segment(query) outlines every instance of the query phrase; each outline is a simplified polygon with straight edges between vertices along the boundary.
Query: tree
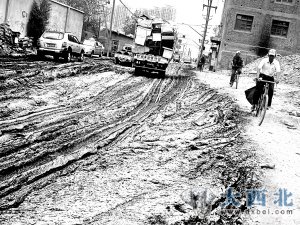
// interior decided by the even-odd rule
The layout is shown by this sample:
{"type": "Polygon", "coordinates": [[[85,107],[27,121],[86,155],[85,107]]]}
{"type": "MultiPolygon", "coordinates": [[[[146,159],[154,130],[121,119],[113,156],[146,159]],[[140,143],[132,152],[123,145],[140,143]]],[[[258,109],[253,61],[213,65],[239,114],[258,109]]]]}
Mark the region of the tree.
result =
{"type": "Polygon", "coordinates": [[[130,17],[128,16],[125,21],[124,23],[123,30],[124,31],[126,35],[133,34],[131,35],[135,35],[135,25],[137,18],[141,15],[141,11],[137,10],[136,10],[134,14],[130,17]]]}
{"type": "Polygon", "coordinates": [[[131,17],[127,16],[127,18],[126,18],[124,23],[123,30],[125,33],[125,35],[129,35],[130,34],[134,35],[135,33],[135,19],[134,19],[131,17]]]}
{"type": "Polygon", "coordinates": [[[46,29],[50,15],[50,9],[51,11],[50,3],[46,0],[42,0],[39,6],[35,0],[33,3],[32,8],[30,12],[29,19],[27,27],[27,36],[32,37],[33,37],[33,44],[36,46],[38,38],[41,36],[46,29]]]}

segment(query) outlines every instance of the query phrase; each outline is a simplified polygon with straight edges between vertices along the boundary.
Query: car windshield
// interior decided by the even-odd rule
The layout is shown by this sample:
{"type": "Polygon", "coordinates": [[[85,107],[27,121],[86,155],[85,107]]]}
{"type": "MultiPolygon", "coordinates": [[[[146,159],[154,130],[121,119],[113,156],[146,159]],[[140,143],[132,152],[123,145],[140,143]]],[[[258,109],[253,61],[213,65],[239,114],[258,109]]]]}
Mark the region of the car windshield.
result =
{"type": "Polygon", "coordinates": [[[86,45],[90,46],[94,46],[94,43],[96,42],[89,40],[84,40],[83,44],[86,45]]]}
{"type": "Polygon", "coordinates": [[[43,38],[58,40],[59,40],[63,39],[64,35],[64,33],[60,32],[46,32],[43,34],[43,38]]]}

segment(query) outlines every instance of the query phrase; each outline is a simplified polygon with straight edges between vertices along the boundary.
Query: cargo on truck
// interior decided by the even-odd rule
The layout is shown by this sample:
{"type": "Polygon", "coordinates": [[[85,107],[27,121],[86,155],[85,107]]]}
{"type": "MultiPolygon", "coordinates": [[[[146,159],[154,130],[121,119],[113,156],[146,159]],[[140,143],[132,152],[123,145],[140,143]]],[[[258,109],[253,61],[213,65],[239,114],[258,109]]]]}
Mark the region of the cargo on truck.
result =
{"type": "Polygon", "coordinates": [[[132,51],[134,55],[133,58],[133,66],[135,69],[135,73],[138,74],[145,72],[155,73],[164,76],[169,63],[172,58],[175,39],[175,29],[167,22],[160,19],[151,19],[147,17],[141,17],[137,19],[136,30],[135,45],[132,51]]]}

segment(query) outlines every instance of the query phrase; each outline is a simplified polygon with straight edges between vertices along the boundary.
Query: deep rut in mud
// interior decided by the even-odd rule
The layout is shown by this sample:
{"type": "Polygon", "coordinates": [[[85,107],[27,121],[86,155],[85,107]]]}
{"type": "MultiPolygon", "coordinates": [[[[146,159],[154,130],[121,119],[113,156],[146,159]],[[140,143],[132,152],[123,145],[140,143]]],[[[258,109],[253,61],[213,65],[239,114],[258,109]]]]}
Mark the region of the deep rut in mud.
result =
{"type": "Polygon", "coordinates": [[[144,120],[155,111],[162,107],[168,102],[172,102],[181,90],[187,86],[188,78],[176,77],[170,77],[167,79],[145,79],[131,77],[121,81],[101,92],[87,102],[80,103],[76,102],[72,105],[41,111],[33,112],[29,115],[13,119],[0,121],[0,129],[4,138],[8,141],[2,142],[0,155],[1,159],[0,169],[1,177],[0,196],[3,200],[1,204],[2,209],[17,205],[21,202],[22,196],[32,189],[39,180],[88,155],[96,153],[98,149],[108,145],[124,132],[144,120]],[[96,118],[104,114],[103,112],[109,116],[98,121],[96,118]],[[10,196],[20,193],[16,200],[10,196]],[[130,103],[130,107],[125,106],[130,103]],[[122,107],[121,111],[118,107],[122,107]]]}
{"type": "MultiPolygon", "coordinates": [[[[99,184],[94,187],[86,186],[101,194],[103,201],[99,212],[88,213],[83,210],[79,217],[72,222],[91,224],[120,224],[123,216],[120,212],[128,207],[133,207],[133,215],[125,212],[126,218],[133,223],[143,224],[157,218],[168,222],[168,212],[161,210],[161,206],[177,215],[177,222],[192,221],[192,217],[188,219],[180,217],[176,208],[178,203],[167,200],[192,186],[199,185],[204,178],[208,186],[219,191],[231,186],[241,188],[256,185],[252,180],[253,156],[249,152],[240,133],[239,125],[243,123],[239,110],[230,98],[222,95],[195,80],[191,72],[174,66],[166,78],[135,77],[131,68],[112,67],[108,62],[101,65],[92,62],[84,64],[71,63],[64,66],[58,65],[42,65],[38,69],[29,63],[21,75],[18,71],[21,67],[3,63],[7,73],[1,75],[3,91],[0,95],[8,109],[12,105],[10,101],[16,101],[23,97],[31,99],[33,95],[45,95],[48,89],[54,93],[44,104],[36,104],[28,110],[8,110],[0,122],[0,196],[1,200],[0,209],[9,217],[10,208],[17,207],[34,193],[44,190],[51,193],[55,183],[73,176],[87,183],[91,183],[93,171],[97,171],[102,178],[101,183],[109,183],[109,187],[113,189],[121,184],[114,177],[127,184],[130,191],[116,204],[108,204],[110,198],[115,198],[113,193],[107,192],[109,188],[99,184]],[[139,206],[147,197],[152,201],[146,208],[145,215],[138,219],[139,206]],[[157,180],[148,180],[147,176],[151,176],[158,172],[157,180]],[[135,176],[124,177],[126,172],[135,176]],[[141,180],[135,172],[146,179],[141,180]],[[15,73],[7,72],[15,68],[15,73]],[[161,181],[158,173],[163,173],[161,181]],[[158,199],[164,201],[157,204],[158,199]],[[113,213],[115,221],[110,217],[113,213]],[[155,210],[158,204],[160,210],[155,210]]],[[[221,199],[214,204],[214,209],[218,209],[221,199]]],[[[94,206],[90,203],[85,208],[91,211],[94,206]]],[[[221,219],[233,221],[238,219],[234,217],[221,219]]],[[[87,197],[80,196],[81,200],[85,202],[87,197]]],[[[62,220],[68,217],[62,213],[62,220]]],[[[73,195],[69,196],[71,205],[73,195]]],[[[14,215],[16,221],[21,218],[14,215]]]]}

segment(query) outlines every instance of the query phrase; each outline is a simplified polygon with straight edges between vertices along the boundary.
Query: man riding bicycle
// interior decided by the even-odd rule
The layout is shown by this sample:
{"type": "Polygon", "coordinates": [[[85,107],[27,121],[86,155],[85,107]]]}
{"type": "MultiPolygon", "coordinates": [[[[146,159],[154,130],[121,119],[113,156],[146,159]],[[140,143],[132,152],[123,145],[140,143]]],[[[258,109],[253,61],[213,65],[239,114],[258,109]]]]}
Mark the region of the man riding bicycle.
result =
{"type": "Polygon", "coordinates": [[[243,61],[241,57],[240,56],[241,52],[239,51],[238,50],[233,58],[232,63],[232,72],[230,82],[230,86],[232,86],[235,80],[235,74],[236,72],[240,75],[242,71],[241,70],[243,66],[243,61]]]}
{"type": "MultiPolygon", "coordinates": [[[[260,80],[272,81],[273,82],[278,82],[278,77],[281,71],[279,62],[275,59],[276,55],[276,50],[274,49],[270,49],[268,54],[268,58],[266,58],[262,59],[258,66],[257,73],[257,79],[260,80]],[[276,76],[276,81],[274,77],[274,76],[276,76]]],[[[251,110],[254,111],[255,107],[258,103],[259,98],[262,94],[264,89],[265,82],[257,82],[256,84],[256,88],[253,97],[253,104],[251,110]]],[[[270,83],[269,88],[268,94],[269,98],[268,103],[268,109],[270,108],[274,91],[274,84],[270,83]]]]}

